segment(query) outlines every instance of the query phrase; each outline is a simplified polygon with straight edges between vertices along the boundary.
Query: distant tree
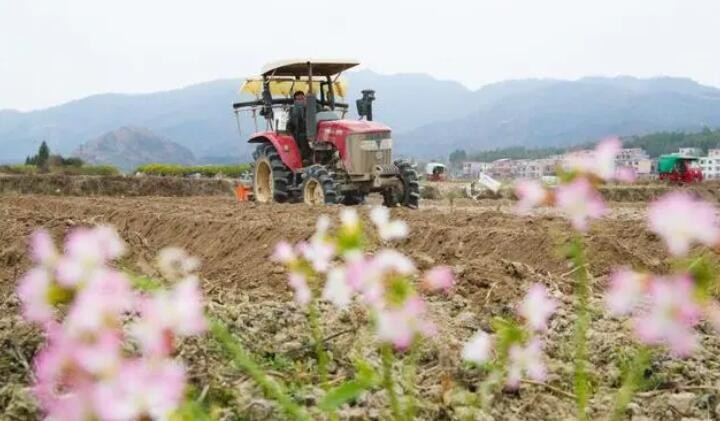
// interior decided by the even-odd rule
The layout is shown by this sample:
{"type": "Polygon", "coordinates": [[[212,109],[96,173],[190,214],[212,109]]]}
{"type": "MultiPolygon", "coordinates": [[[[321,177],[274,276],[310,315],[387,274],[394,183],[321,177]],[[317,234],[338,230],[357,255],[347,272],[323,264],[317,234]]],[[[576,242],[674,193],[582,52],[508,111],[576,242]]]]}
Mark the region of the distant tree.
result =
{"type": "Polygon", "coordinates": [[[457,149],[450,153],[449,158],[450,163],[455,167],[458,167],[461,163],[467,159],[467,154],[465,150],[459,149],[457,149]]]}
{"type": "Polygon", "coordinates": [[[37,161],[36,165],[38,166],[42,166],[47,165],[48,160],[50,155],[50,151],[45,141],[43,141],[40,146],[38,152],[37,157],[37,161]]]}

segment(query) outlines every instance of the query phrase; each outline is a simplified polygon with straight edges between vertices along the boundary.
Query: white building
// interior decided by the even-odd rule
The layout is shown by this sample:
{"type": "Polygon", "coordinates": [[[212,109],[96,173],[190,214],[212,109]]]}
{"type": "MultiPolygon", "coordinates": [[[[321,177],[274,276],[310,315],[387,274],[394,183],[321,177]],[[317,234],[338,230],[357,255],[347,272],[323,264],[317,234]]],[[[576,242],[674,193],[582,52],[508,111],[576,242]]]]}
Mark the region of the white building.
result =
{"type": "Polygon", "coordinates": [[[703,174],[703,178],[709,180],[720,179],[720,151],[716,150],[710,150],[707,157],[702,157],[698,160],[703,174]],[[710,155],[710,152],[715,152],[714,154],[710,155]]]}
{"type": "Polygon", "coordinates": [[[464,177],[474,178],[478,178],[481,173],[487,173],[491,167],[491,163],[485,162],[471,161],[467,161],[463,163],[462,169],[464,177]]]}
{"type": "Polygon", "coordinates": [[[637,175],[649,175],[652,171],[652,161],[646,151],[641,148],[622,148],[619,152],[616,158],[616,166],[623,167],[632,168],[637,175]]]}
{"type": "Polygon", "coordinates": [[[699,157],[702,155],[702,151],[700,148],[690,147],[684,147],[679,149],[678,155],[685,157],[699,157]]]}

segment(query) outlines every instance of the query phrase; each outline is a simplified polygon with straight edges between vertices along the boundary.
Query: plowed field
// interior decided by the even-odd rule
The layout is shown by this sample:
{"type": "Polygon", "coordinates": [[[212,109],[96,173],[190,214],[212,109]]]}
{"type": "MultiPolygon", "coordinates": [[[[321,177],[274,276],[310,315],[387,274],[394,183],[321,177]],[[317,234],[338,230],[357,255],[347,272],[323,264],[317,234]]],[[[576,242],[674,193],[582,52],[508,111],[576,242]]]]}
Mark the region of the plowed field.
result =
{"type": "MultiPolygon", "coordinates": [[[[311,235],[316,217],[322,212],[337,218],[340,206],[313,208],[302,205],[277,205],[239,204],[230,196],[170,197],[74,197],[35,195],[0,196],[0,412],[20,418],[36,416],[26,392],[31,376],[28,366],[41,339],[18,315],[19,307],[13,292],[16,280],[30,265],[25,252],[28,236],[36,226],[48,228],[58,240],[74,226],[99,223],[112,223],[130,246],[131,254],[120,263],[134,272],[154,275],[153,260],[158,249],[170,245],[181,246],[204,261],[201,270],[209,311],[227,322],[259,358],[266,359],[280,378],[302,384],[302,364],[311,362],[303,316],[293,303],[283,270],[268,260],[274,244],[283,238],[294,242],[311,235]]],[[[496,419],[565,419],[574,415],[574,400],[552,388],[572,393],[572,279],[562,249],[572,234],[563,218],[546,211],[523,217],[510,213],[508,200],[486,200],[478,204],[465,202],[451,208],[445,201],[426,202],[421,210],[393,209],[393,217],[408,221],[412,234],[398,248],[413,257],[422,269],[439,263],[451,265],[459,276],[453,295],[431,299],[432,310],[440,327],[440,335],[424,348],[419,360],[418,387],[422,400],[419,415],[427,419],[457,419],[466,413],[462,401],[452,393],[454,384],[470,389],[480,376],[459,364],[460,346],[479,328],[487,329],[491,316],[509,316],[531,282],[544,282],[563,304],[552,322],[547,351],[550,357],[548,385],[525,384],[518,393],[503,393],[488,412],[496,419]]],[[[660,271],[666,270],[665,251],[657,238],[645,229],[643,202],[613,206],[611,217],[594,225],[586,239],[594,296],[590,343],[593,383],[592,418],[603,418],[610,408],[620,375],[619,366],[632,344],[625,321],[607,318],[601,311],[601,295],[608,271],[619,264],[660,271]]],[[[689,417],[717,419],[716,408],[720,398],[720,341],[709,328],[703,338],[703,350],[689,360],[680,361],[659,353],[648,376],[657,376],[655,390],[642,392],[631,406],[629,416],[671,420],[689,417]]],[[[182,344],[182,356],[190,362],[194,385],[208,388],[208,399],[226,403],[228,419],[234,414],[256,420],[278,416],[244,375],[231,370],[207,341],[195,340],[182,344]]],[[[369,334],[354,333],[362,315],[353,310],[339,312],[326,307],[327,334],[341,333],[328,343],[335,362],[331,372],[338,381],[350,374],[351,356],[368,348],[369,334]]],[[[384,394],[379,391],[367,394],[342,414],[349,419],[383,418],[384,394]]],[[[311,402],[317,392],[298,387],[299,398],[311,402]]],[[[365,220],[370,207],[358,207],[365,220]]]]}

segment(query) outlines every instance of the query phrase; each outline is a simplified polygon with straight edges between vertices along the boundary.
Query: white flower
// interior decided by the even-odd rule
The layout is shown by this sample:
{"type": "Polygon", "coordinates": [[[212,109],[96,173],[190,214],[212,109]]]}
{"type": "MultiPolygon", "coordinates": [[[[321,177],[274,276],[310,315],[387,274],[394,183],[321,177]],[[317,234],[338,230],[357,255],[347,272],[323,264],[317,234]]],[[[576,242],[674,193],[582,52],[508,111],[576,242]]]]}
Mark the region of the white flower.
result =
{"type": "Polygon", "coordinates": [[[374,207],[370,213],[370,218],[377,228],[378,234],[382,240],[389,241],[406,238],[410,230],[404,221],[397,220],[395,221],[390,221],[390,212],[388,208],[384,207],[374,207]]]}
{"type": "Polygon", "coordinates": [[[344,208],[340,214],[340,218],[342,227],[352,232],[359,228],[359,218],[357,212],[352,208],[344,208]]]}
{"type": "Polygon", "coordinates": [[[352,290],[346,279],[346,274],[344,270],[340,268],[334,268],[329,271],[322,295],[322,298],[332,303],[337,307],[341,309],[347,306],[352,301],[352,290]]]}
{"type": "Polygon", "coordinates": [[[490,335],[483,331],[479,331],[463,346],[462,355],[463,360],[478,364],[482,364],[488,362],[491,356],[493,341],[490,335]]]}
{"type": "Polygon", "coordinates": [[[547,322],[557,306],[557,302],[548,296],[546,288],[542,285],[536,283],[531,286],[527,293],[525,298],[518,308],[518,312],[526,321],[528,326],[535,331],[543,331],[547,329],[547,322]]]}

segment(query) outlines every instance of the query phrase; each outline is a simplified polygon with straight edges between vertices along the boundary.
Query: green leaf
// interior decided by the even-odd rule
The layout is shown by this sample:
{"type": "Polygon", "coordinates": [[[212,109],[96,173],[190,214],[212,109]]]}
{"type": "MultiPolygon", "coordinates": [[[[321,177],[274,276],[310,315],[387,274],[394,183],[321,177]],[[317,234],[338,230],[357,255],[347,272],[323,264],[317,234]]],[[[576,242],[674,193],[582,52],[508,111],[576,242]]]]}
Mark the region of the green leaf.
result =
{"type": "Polygon", "coordinates": [[[370,385],[357,380],[350,380],[337,387],[330,390],[321,401],[319,405],[320,408],[325,411],[333,411],[348,402],[358,397],[362,393],[368,389],[370,385]]]}
{"type": "Polygon", "coordinates": [[[357,358],[354,362],[356,373],[356,379],[360,382],[372,386],[378,385],[380,381],[380,377],[373,367],[368,361],[357,358]]]}
{"type": "Polygon", "coordinates": [[[141,275],[134,275],[126,272],[130,279],[131,283],[134,288],[144,292],[149,292],[157,290],[161,288],[162,286],[161,282],[149,277],[141,275]]]}

